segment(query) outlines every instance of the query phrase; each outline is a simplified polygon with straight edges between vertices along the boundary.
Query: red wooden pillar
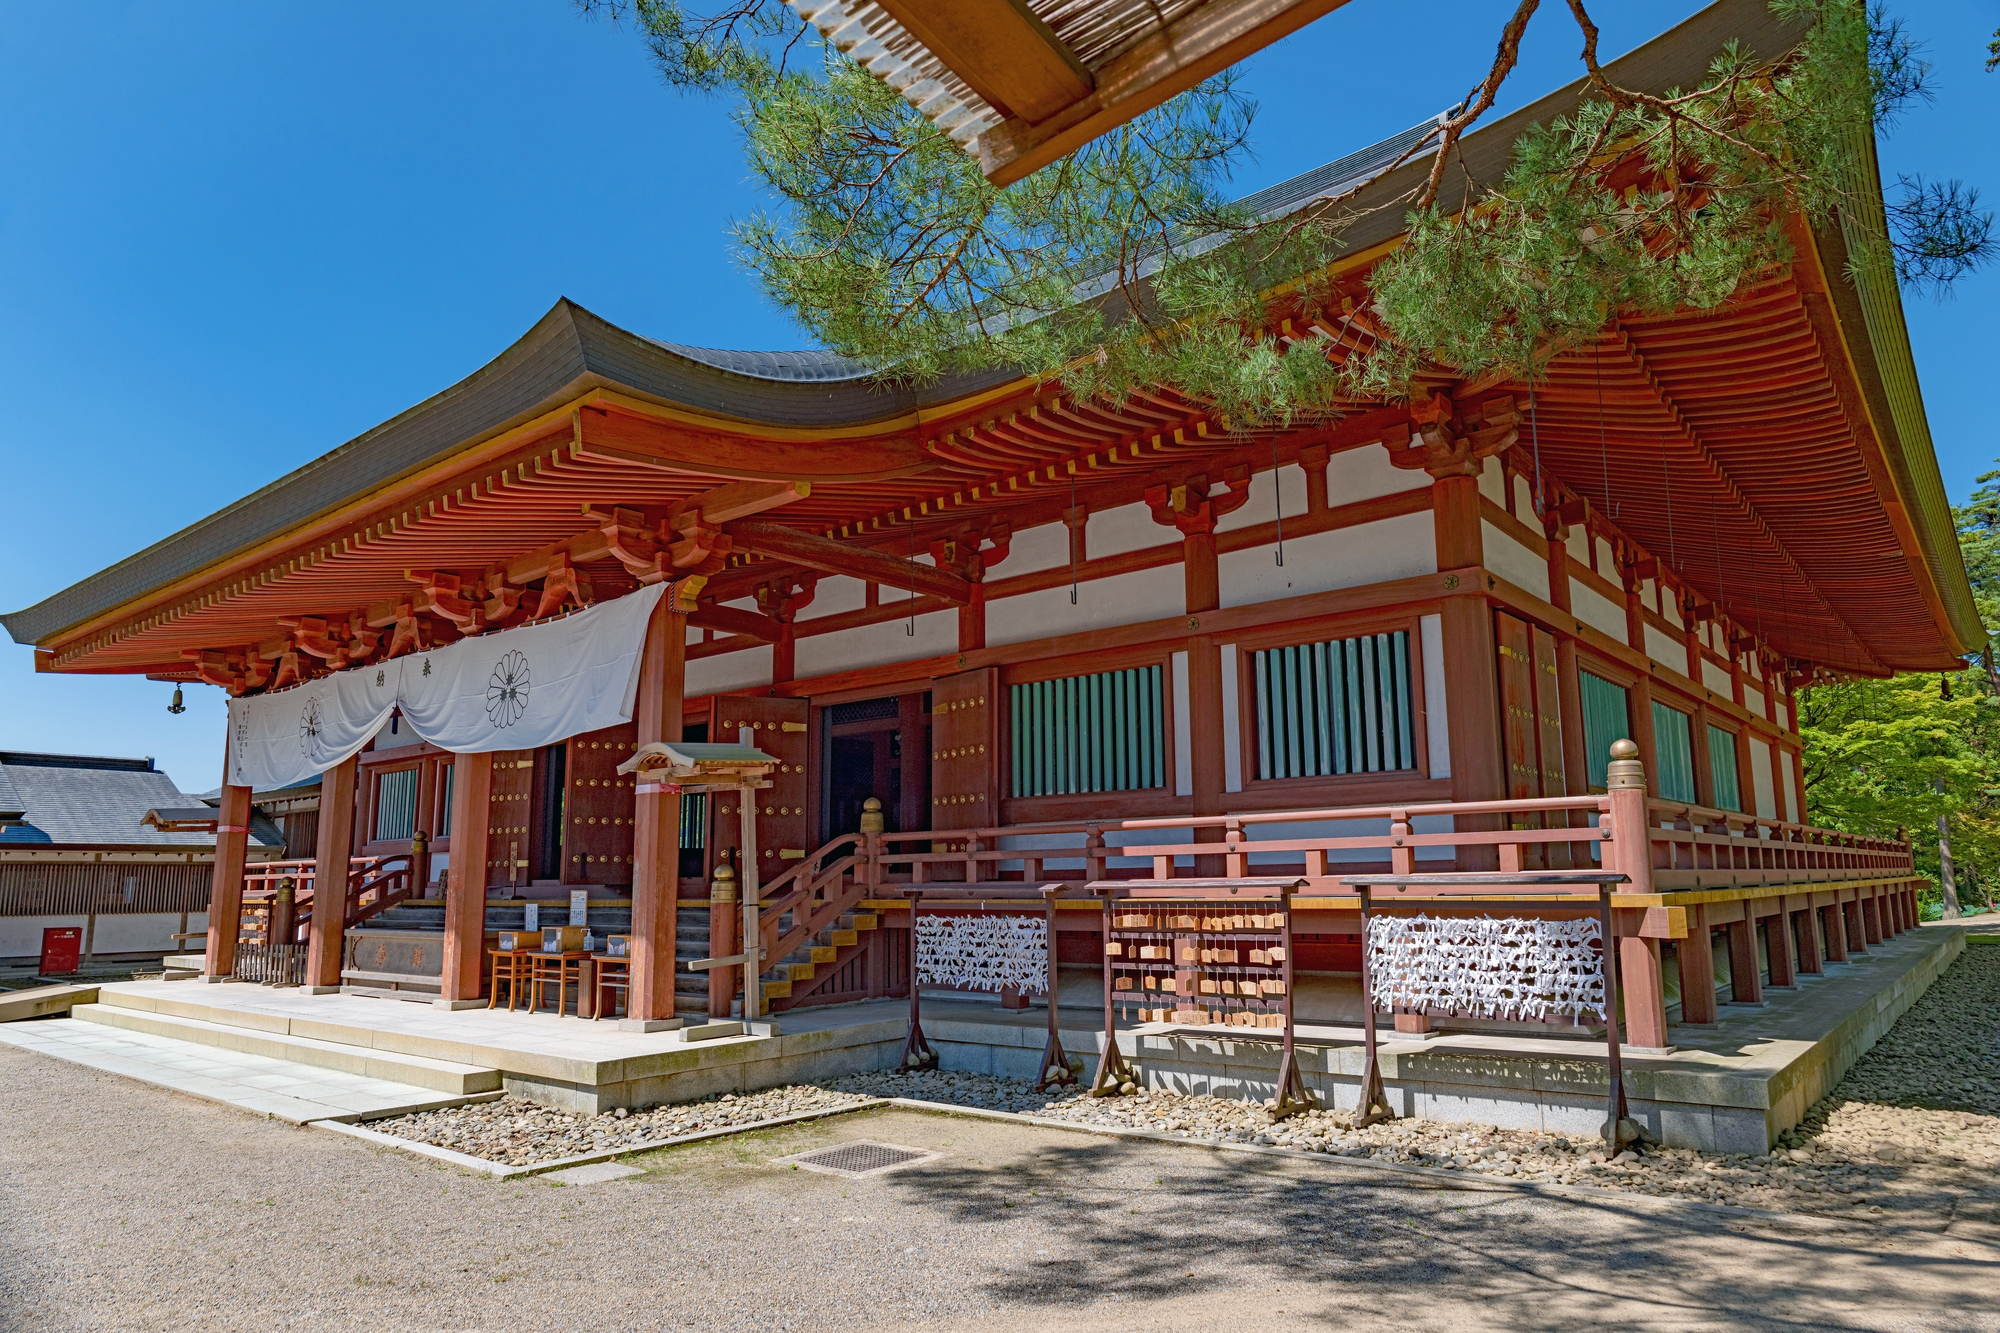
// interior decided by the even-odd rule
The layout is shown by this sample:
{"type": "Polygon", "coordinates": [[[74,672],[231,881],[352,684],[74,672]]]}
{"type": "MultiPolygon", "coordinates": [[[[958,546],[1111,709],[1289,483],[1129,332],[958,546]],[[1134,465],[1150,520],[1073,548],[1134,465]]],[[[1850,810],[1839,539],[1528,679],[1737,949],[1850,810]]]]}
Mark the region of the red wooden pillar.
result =
{"type": "Polygon", "coordinates": [[[1706,1024],[1717,1022],[1713,957],[1706,907],[1698,904],[1687,907],[1688,936],[1677,944],[1682,1015],[1683,1023],[1706,1024]]]}
{"type": "Polygon", "coordinates": [[[208,914],[208,928],[203,979],[218,982],[232,976],[241,923],[243,882],[247,854],[252,788],[228,784],[229,766],[226,746],[224,782],[222,786],[208,914]]]}
{"type": "Polygon", "coordinates": [[[1820,920],[1818,910],[1809,906],[1801,910],[1787,914],[1797,921],[1796,937],[1799,947],[1798,967],[1801,972],[1813,975],[1821,975],[1824,971],[1824,948],[1820,933],[1820,920]]]}
{"type": "Polygon", "coordinates": [[[493,755],[489,753],[458,753],[454,765],[451,818],[451,846],[446,877],[445,902],[445,930],[439,1004],[446,1007],[468,1007],[476,1002],[481,990],[484,961],[484,927],[490,852],[490,825],[493,755]]]}
{"type": "MultiPolygon", "coordinates": [[[[635,789],[631,956],[627,1022],[640,1025],[664,1024],[674,1019],[674,981],[678,888],[680,793],[664,784],[641,781],[635,789]]],[[[643,649],[635,716],[637,743],[681,740],[684,701],[686,621],[675,587],[660,600],[649,622],[643,649]]],[[[717,735],[713,740],[727,743],[735,738],[717,735]]]]}
{"type": "Polygon", "coordinates": [[[1848,959],[1844,913],[1844,905],[1839,900],[1818,909],[1822,924],[1822,932],[1825,942],[1827,959],[1831,962],[1845,963],[1848,959]]]}
{"type": "MultiPolygon", "coordinates": [[[[304,980],[308,993],[328,993],[339,988],[359,758],[358,754],[322,774],[312,913],[304,980]]],[[[413,876],[420,869],[412,864],[413,876]]]]}
{"type": "Polygon", "coordinates": [[[1882,943],[1884,936],[1879,897],[1872,895],[1860,900],[1859,906],[1863,929],[1863,937],[1868,945],[1876,945],[1882,943]]]}
{"type": "MultiPolygon", "coordinates": [[[[1478,586],[1470,594],[1446,598],[1440,609],[1453,798],[1459,801],[1505,800],[1508,794],[1500,712],[1498,663],[1491,610],[1478,586]]],[[[1476,475],[1434,476],[1432,488],[1435,559],[1440,571],[1483,566],[1481,498],[1476,475]]],[[[1457,861],[1459,870],[1497,869],[1497,855],[1490,846],[1460,846],[1457,861]]],[[[1498,828],[1501,821],[1489,816],[1456,820],[1456,826],[1472,832],[1498,828]]]]}
{"type": "Polygon", "coordinates": [[[1634,1046],[1658,1049],[1668,1046],[1661,954],[1658,940],[1628,935],[1619,938],[1619,970],[1624,1003],[1624,1042],[1634,1046]]]}
{"type": "Polygon", "coordinates": [[[1789,988],[1797,985],[1793,939],[1790,927],[1789,914],[1784,905],[1784,898],[1775,899],[1775,909],[1765,918],[1766,948],[1771,986],[1789,988]]]}
{"type": "Polygon", "coordinates": [[[1761,1004],[1763,999],[1763,985],[1755,932],[1756,920],[1752,912],[1752,902],[1745,901],[1743,918],[1727,924],[1726,932],[1730,958],[1732,1003],[1761,1004]]]}
{"type": "Polygon", "coordinates": [[[1857,896],[1845,900],[1841,905],[1843,916],[1843,945],[1849,955],[1866,952],[1867,946],[1861,899],[1857,896]]]}

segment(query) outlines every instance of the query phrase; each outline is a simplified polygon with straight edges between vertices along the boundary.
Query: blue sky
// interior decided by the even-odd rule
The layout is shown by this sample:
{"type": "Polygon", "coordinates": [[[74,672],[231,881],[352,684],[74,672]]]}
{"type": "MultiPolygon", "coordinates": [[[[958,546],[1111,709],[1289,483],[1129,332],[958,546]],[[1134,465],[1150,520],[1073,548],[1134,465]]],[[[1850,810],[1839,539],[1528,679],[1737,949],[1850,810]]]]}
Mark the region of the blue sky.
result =
{"type": "MultiPolygon", "coordinates": [[[[0,6],[0,367],[4,609],[22,608],[175,531],[441,389],[492,358],[563,295],[636,332],[707,346],[785,348],[802,342],[727,255],[727,223],[758,208],[725,105],[663,89],[632,32],[580,18],[564,0],[349,0],[337,5],[103,3],[0,6]]],[[[1246,84],[1258,101],[1257,160],[1239,179],[1246,193],[1400,130],[1456,101],[1489,65],[1497,28],[1512,4],[1357,0],[1249,63],[1246,84]]],[[[155,756],[187,791],[219,781],[222,703],[219,691],[191,687],[185,715],[164,712],[171,687],[128,678],[35,676],[29,649],[0,641],[0,748],[155,756]]],[[[2000,76],[1980,72],[1993,6],[1929,0],[1902,5],[1937,66],[1938,100],[1907,115],[1884,146],[1885,171],[1963,176],[2000,203],[2000,76]]],[[[1963,282],[1955,301],[1909,303],[1913,336],[1947,485],[1956,500],[1999,452],[1989,402],[2000,272],[1963,282]]],[[[1548,3],[1533,24],[1506,105],[1516,105],[1575,77],[1577,37],[1563,6],[1548,3]]],[[[1628,49],[1700,7],[1678,1],[1597,5],[1607,53],[1628,49]]]]}

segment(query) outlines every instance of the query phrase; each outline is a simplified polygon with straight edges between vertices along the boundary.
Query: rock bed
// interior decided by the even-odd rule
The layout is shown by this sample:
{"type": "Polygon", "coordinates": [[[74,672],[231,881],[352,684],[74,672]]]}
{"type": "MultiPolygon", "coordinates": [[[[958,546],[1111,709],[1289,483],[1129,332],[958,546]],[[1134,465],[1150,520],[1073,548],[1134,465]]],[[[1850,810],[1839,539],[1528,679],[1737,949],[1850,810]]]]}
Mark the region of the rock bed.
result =
{"type": "Polygon", "coordinates": [[[833,1109],[865,1100],[853,1094],[808,1086],[791,1086],[628,1112],[622,1109],[602,1114],[567,1113],[510,1095],[494,1100],[371,1122],[369,1128],[508,1165],[529,1165],[583,1154],[618,1149],[709,1130],[746,1126],[804,1112],[833,1109]]]}

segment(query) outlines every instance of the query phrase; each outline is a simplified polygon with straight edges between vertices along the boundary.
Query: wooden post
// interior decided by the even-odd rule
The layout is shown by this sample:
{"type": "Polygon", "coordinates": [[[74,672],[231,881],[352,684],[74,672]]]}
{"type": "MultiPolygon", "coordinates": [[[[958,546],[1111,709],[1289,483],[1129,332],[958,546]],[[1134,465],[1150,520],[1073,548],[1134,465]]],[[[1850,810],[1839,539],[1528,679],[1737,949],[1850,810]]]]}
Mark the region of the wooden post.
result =
{"type": "Polygon", "coordinates": [[[971,582],[969,600],[958,609],[958,651],[967,652],[982,649],[986,646],[986,613],[984,584],[980,581],[971,582]]]}
{"type": "Polygon", "coordinates": [[[241,924],[243,881],[246,863],[252,788],[228,784],[230,770],[228,744],[225,748],[224,784],[221,793],[208,914],[209,918],[204,967],[205,981],[219,982],[233,975],[237,942],[241,924]]]}
{"type": "Polygon", "coordinates": [[[1865,944],[1871,946],[1882,943],[1884,937],[1878,896],[1871,895],[1859,902],[1865,944]]]}
{"type": "MultiPolygon", "coordinates": [[[[1612,745],[1607,777],[1613,840],[1607,847],[1607,867],[1624,873],[1629,881],[1615,890],[1623,895],[1652,893],[1650,836],[1646,812],[1646,777],[1632,741],[1622,739],[1612,745]]],[[[1625,1039],[1634,1046],[1663,1048],[1668,1045],[1662,968],[1657,940],[1624,935],[1616,941],[1619,982],[1624,1005],[1625,1039]]]]}
{"type": "Polygon", "coordinates": [[[1743,918],[1727,924],[1726,929],[1730,957],[1732,1002],[1742,1004],[1761,1004],[1763,1000],[1762,974],[1756,947],[1755,919],[1750,910],[1751,902],[1745,901],[1743,918]]]}
{"type": "MultiPolygon", "coordinates": [[[[1187,638],[1190,727],[1191,814],[1214,814],[1222,808],[1225,787],[1224,708],[1235,702],[1223,699],[1220,648],[1215,638],[1194,632],[1187,638]]],[[[1209,530],[1187,531],[1183,540],[1185,609],[1189,614],[1190,630],[1199,626],[1199,615],[1219,607],[1219,567],[1212,525],[1205,525],[1209,530]]],[[[1217,877],[1225,873],[1219,857],[1195,857],[1195,874],[1217,877]]],[[[1221,826],[1197,826],[1192,832],[1196,842],[1222,841],[1221,826]]]]}
{"type": "Polygon", "coordinates": [[[1676,945],[1680,982],[1682,1021],[1689,1024],[1710,1024],[1717,1021],[1713,956],[1706,906],[1695,904],[1687,907],[1688,936],[1676,945]]]}
{"type": "Polygon", "coordinates": [[[1661,1049],[1668,1045],[1661,957],[1658,940],[1628,935],[1618,939],[1618,964],[1624,1004],[1625,1038],[1632,1046],[1661,1049]]]}
{"type": "Polygon", "coordinates": [[[1846,937],[1844,904],[1837,900],[1816,910],[1822,915],[1822,932],[1825,940],[1827,957],[1829,962],[1844,963],[1848,961],[1848,952],[1846,937]]]}
{"type": "MultiPolygon", "coordinates": [[[[738,952],[739,903],[734,869],[725,862],[714,867],[709,888],[710,957],[726,957],[738,952]]],[[[708,1013],[711,1018],[728,1019],[736,991],[740,970],[733,966],[717,966],[710,969],[708,975],[708,1013]]]]}
{"type": "Polygon", "coordinates": [[[439,1005],[448,1008],[468,1007],[476,1002],[482,985],[486,888],[490,853],[490,804],[492,777],[492,753],[458,753],[454,765],[451,822],[452,845],[447,869],[445,899],[445,932],[439,1005]]]}
{"type": "Polygon", "coordinates": [[[1718,795],[1715,788],[1713,762],[1710,752],[1708,729],[1708,712],[1705,705],[1697,705],[1691,712],[1689,718],[1691,761],[1696,790],[1695,804],[1711,809],[1718,808],[1718,795]]]}
{"type": "Polygon", "coordinates": [[[1784,905],[1784,899],[1779,897],[1774,911],[1765,917],[1766,945],[1770,977],[1770,986],[1774,988],[1791,988],[1797,985],[1795,954],[1788,913],[1784,905]]]}
{"type": "MultiPolygon", "coordinates": [[[[311,993],[329,993],[339,988],[350,868],[350,852],[359,763],[358,754],[322,774],[311,925],[303,986],[311,993]]],[[[413,857],[412,875],[419,873],[413,857]]]]}
{"type": "MultiPolygon", "coordinates": [[[[626,1024],[653,1031],[674,1021],[681,793],[674,785],[641,779],[635,784],[630,982],[626,1024]]],[[[662,597],[650,617],[643,646],[635,715],[636,743],[677,741],[682,737],[686,626],[677,584],[662,597]]]]}
{"type": "Polygon", "coordinates": [[[1794,913],[1787,913],[1796,919],[1798,926],[1795,937],[1799,945],[1798,970],[1806,974],[1821,975],[1824,971],[1824,951],[1820,933],[1820,920],[1818,911],[1809,906],[1794,913]]]}
{"type": "MultiPolygon", "coordinates": [[[[757,803],[753,788],[746,786],[738,791],[738,806],[740,814],[740,856],[739,887],[742,913],[741,950],[746,956],[743,973],[741,1016],[746,1023],[761,1015],[763,960],[759,910],[759,852],[756,821],[757,803]]],[[[739,729],[739,743],[748,746],[756,744],[755,733],[749,726],[739,729]]],[[[912,991],[915,987],[913,972],[912,991]]]]}
{"type": "Polygon", "coordinates": [[[1866,934],[1863,922],[1861,899],[1857,896],[1845,899],[1841,904],[1843,919],[1843,948],[1849,956],[1867,951],[1866,934]]]}

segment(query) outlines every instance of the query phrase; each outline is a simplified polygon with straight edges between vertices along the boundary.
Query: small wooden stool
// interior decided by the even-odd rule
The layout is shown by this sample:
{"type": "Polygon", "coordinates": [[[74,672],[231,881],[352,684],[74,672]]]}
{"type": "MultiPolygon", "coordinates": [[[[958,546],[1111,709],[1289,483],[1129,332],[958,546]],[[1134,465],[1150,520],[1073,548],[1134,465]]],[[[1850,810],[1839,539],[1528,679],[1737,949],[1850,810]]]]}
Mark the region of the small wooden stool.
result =
{"type": "Polygon", "coordinates": [[[537,951],[530,954],[532,968],[531,987],[531,1011],[541,1009],[543,987],[549,985],[555,986],[555,1010],[559,1016],[565,1012],[567,987],[573,983],[577,986],[577,1010],[580,1018],[586,987],[584,973],[592,955],[582,952],[553,954],[537,951]]]}
{"type": "MultiPolygon", "coordinates": [[[[509,995],[508,1010],[514,1010],[522,996],[523,987],[532,981],[531,950],[490,950],[489,1010],[496,1006],[500,983],[507,982],[509,995]]],[[[534,1007],[532,995],[529,995],[529,1009],[534,1007]]]]}
{"type": "Polygon", "coordinates": [[[629,959],[600,955],[595,958],[595,983],[593,987],[593,1020],[601,1019],[609,1006],[612,992],[618,992],[618,1004],[629,1014],[629,959]]]}

